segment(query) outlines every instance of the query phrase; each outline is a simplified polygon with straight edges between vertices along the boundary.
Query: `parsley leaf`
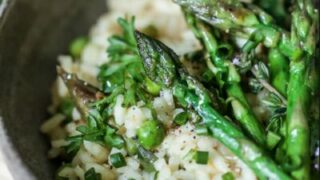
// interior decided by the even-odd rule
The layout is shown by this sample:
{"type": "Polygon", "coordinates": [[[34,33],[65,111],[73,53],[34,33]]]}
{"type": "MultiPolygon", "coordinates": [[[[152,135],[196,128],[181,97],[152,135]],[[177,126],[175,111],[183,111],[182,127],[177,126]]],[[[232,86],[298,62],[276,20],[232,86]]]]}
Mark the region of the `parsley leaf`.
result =
{"type": "Polygon", "coordinates": [[[124,96],[124,106],[128,106],[133,105],[139,100],[146,101],[148,94],[147,96],[146,88],[144,84],[145,78],[145,73],[141,59],[138,53],[136,41],[134,35],[134,17],[132,17],[130,21],[122,18],[118,18],[118,23],[122,30],[122,35],[115,35],[111,36],[108,40],[110,45],[107,50],[110,60],[107,64],[103,64],[100,68],[100,71],[98,75],[98,79],[102,85],[102,88],[105,93],[109,93],[108,103],[113,104],[115,103],[115,100],[118,95],[123,94],[124,96]]]}

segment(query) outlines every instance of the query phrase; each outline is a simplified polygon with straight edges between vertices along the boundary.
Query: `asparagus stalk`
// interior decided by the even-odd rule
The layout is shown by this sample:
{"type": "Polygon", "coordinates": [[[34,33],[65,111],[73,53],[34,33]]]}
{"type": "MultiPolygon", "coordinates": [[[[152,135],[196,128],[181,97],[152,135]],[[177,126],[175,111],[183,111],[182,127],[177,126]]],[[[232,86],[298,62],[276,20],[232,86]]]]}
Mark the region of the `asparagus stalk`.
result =
{"type": "Polygon", "coordinates": [[[207,66],[212,67],[211,69],[216,76],[217,80],[221,87],[225,87],[226,91],[231,102],[235,118],[239,121],[241,125],[246,131],[255,141],[261,145],[265,145],[265,141],[266,137],[263,129],[260,123],[257,119],[252,111],[250,106],[241,88],[240,83],[240,76],[234,66],[229,59],[230,59],[232,55],[232,51],[231,46],[227,45],[218,45],[216,39],[213,34],[209,32],[205,25],[198,21],[190,14],[186,13],[186,18],[188,22],[198,39],[203,43],[205,48],[209,55],[211,61],[207,61],[207,66]]]}
{"type": "Polygon", "coordinates": [[[271,75],[271,82],[274,87],[282,94],[280,95],[286,96],[287,94],[287,89],[289,77],[289,63],[286,57],[276,48],[269,50],[268,59],[268,63],[271,75]]]}
{"type": "Polygon", "coordinates": [[[77,76],[77,75],[66,72],[62,67],[58,66],[57,67],[57,72],[60,77],[61,77],[68,89],[71,96],[79,111],[84,119],[88,116],[89,112],[89,107],[90,103],[92,103],[102,98],[104,95],[99,89],[91,85],[84,81],[80,80],[77,76]]]}
{"type": "Polygon", "coordinates": [[[152,39],[141,33],[136,31],[135,36],[137,40],[139,53],[142,58],[147,75],[150,79],[163,87],[169,88],[173,90],[174,94],[177,99],[184,99],[188,104],[188,105],[193,107],[202,118],[207,127],[210,131],[212,136],[216,138],[247,164],[257,175],[261,179],[279,179],[283,180],[290,179],[269,157],[264,154],[263,150],[245,137],[241,130],[214,109],[211,104],[211,100],[205,88],[194,78],[188,75],[182,68],[177,55],[170,49],[159,41],[152,39]],[[157,76],[153,76],[155,72],[162,73],[157,76]],[[156,71],[154,72],[147,72],[149,71],[156,71]]]}
{"type": "Polygon", "coordinates": [[[193,13],[196,17],[225,32],[230,32],[233,36],[247,38],[248,40],[242,48],[243,52],[247,53],[254,50],[259,43],[263,43],[266,47],[278,49],[276,51],[272,51],[269,57],[270,62],[269,67],[272,73],[272,84],[281,94],[286,95],[286,88],[288,80],[288,63],[283,55],[290,56],[297,58],[303,53],[294,45],[290,43],[290,34],[284,30],[275,25],[272,19],[272,17],[257,7],[252,5],[247,5],[247,8],[237,0],[230,1],[214,0],[210,1],[204,0],[195,1],[191,0],[174,0],[185,9],[193,13]]]}
{"type": "Polygon", "coordinates": [[[288,0],[255,0],[254,2],[257,4],[272,15],[276,19],[277,23],[283,25],[287,25],[289,24],[288,19],[289,17],[286,7],[288,0]]]}
{"type": "Polygon", "coordinates": [[[297,179],[309,179],[310,169],[310,146],[310,132],[308,122],[310,118],[309,111],[312,88],[309,83],[308,79],[310,74],[308,70],[310,63],[314,57],[315,51],[316,34],[318,25],[317,24],[318,12],[314,9],[312,1],[308,0],[297,0],[295,4],[295,8],[292,14],[292,18],[291,39],[292,43],[299,44],[304,51],[304,55],[297,59],[291,57],[290,70],[290,79],[288,89],[288,101],[286,125],[287,133],[285,144],[285,151],[288,163],[292,169],[291,175],[297,179]]]}

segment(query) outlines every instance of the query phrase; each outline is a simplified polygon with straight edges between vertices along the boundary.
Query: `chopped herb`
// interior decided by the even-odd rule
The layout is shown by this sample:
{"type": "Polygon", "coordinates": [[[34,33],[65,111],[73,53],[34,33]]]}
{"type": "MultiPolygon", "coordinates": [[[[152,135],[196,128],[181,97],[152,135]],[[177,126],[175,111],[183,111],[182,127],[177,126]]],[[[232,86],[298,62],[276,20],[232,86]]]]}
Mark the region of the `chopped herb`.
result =
{"type": "Polygon", "coordinates": [[[122,29],[122,35],[117,35],[111,36],[108,40],[110,45],[107,50],[109,56],[111,60],[106,64],[102,65],[97,79],[101,82],[104,93],[110,93],[108,100],[110,104],[110,102],[114,102],[116,97],[121,94],[125,95],[124,96],[124,106],[128,106],[136,104],[137,99],[142,100],[146,100],[148,95],[147,91],[151,94],[156,94],[159,89],[155,84],[151,84],[145,81],[145,73],[142,62],[137,50],[136,41],[134,35],[134,17],[130,21],[122,18],[118,18],[118,23],[122,29]]]}
{"type": "Polygon", "coordinates": [[[156,171],[155,166],[154,168],[153,161],[154,163],[157,159],[157,157],[151,152],[147,150],[140,145],[139,144],[137,148],[138,152],[138,157],[141,165],[144,170],[148,172],[152,172],[156,171]]]}
{"type": "Polygon", "coordinates": [[[138,155],[139,158],[150,162],[153,162],[157,160],[157,157],[150,151],[149,151],[140,145],[137,145],[138,155]]]}
{"type": "Polygon", "coordinates": [[[97,173],[96,173],[94,168],[90,168],[87,172],[86,170],[84,177],[85,177],[85,180],[101,180],[101,174],[97,173]]]}
{"type": "Polygon", "coordinates": [[[72,115],[73,110],[75,106],[71,98],[66,98],[64,99],[63,99],[60,103],[58,107],[58,112],[59,112],[65,115],[66,117],[65,121],[63,122],[66,124],[72,121],[73,120],[72,115]]]}
{"type": "Polygon", "coordinates": [[[83,141],[83,137],[80,135],[76,136],[67,137],[68,145],[67,144],[64,148],[66,153],[71,160],[76,154],[78,152],[83,141]]]}
{"type": "Polygon", "coordinates": [[[208,130],[207,126],[206,126],[203,124],[196,124],[195,127],[195,131],[197,135],[208,135],[208,130]]]}
{"type": "Polygon", "coordinates": [[[185,124],[187,122],[188,118],[188,113],[186,112],[182,112],[178,114],[177,114],[174,119],[174,121],[177,125],[181,125],[180,126],[185,124]]]}
{"type": "Polygon", "coordinates": [[[222,175],[222,180],[234,180],[235,179],[233,174],[230,172],[228,172],[222,175]]]}
{"type": "Polygon", "coordinates": [[[195,157],[196,162],[199,164],[206,164],[208,163],[209,153],[206,151],[197,151],[195,157]]]}
{"type": "Polygon", "coordinates": [[[154,175],[154,176],[153,180],[157,180],[159,175],[159,171],[156,171],[154,175]]]}
{"type": "Polygon", "coordinates": [[[129,138],[125,138],[125,141],[126,149],[129,154],[129,155],[133,155],[137,154],[138,150],[136,143],[133,139],[129,138]]]}
{"type": "Polygon", "coordinates": [[[126,166],[126,162],[124,157],[120,152],[118,153],[117,153],[110,155],[110,161],[113,167],[118,168],[125,166],[126,166]]]}
{"type": "Polygon", "coordinates": [[[185,160],[190,161],[188,160],[193,160],[195,158],[196,154],[196,150],[192,149],[182,158],[185,160]]]}

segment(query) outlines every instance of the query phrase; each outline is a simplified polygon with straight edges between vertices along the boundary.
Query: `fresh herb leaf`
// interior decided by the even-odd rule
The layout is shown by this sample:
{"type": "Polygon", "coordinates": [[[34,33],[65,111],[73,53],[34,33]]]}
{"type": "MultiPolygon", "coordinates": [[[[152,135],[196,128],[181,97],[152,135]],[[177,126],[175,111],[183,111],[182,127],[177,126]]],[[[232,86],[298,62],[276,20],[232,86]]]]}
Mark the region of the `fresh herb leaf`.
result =
{"type": "Polygon", "coordinates": [[[120,135],[116,134],[116,129],[112,128],[111,126],[107,126],[105,130],[106,132],[104,138],[104,140],[107,146],[111,148],[114,147],[120,149],[123,147],[124,147],[124,141],[122,137],[120,135]]]}
{"type": "Polygon", "coordinates": [[[59,112],[65,115],[66,117],[66,118],[64,122],[66,124],[72,121],[73,120],[72,115],[73,110],[75,106],[71,98],[66,98],[62,100],[58,107],[58,112],[59,112]]]}
{"type": "Polygon", "coordinates": [[[70,143],[64,147],[65,151],[69,158],[70,156],[71,160],[76,154],[78,152],[83,141],[83,137],[81,135],[77,135],[77,136],[66,137],[68,138],[66,140],[70,143]]]}
{"type": "Polygon", "coordinates": [[[122,29],[122,35],[117,35],[111,36],[108,40],[110,45],[107,50],[108,54],[110,58],[110,62],[101,66],[98,78],[102,85],[102,87],[105,93],[110,93],[108,100],[110,104],[113,105],[110,102],[114,102],[116,97],[121,94],[125,95],[124,96],[124,106],[129,107],[127,106],[134,105],[139,99],[144,101],[147,99],[146,95],[148,91],[151,94],[156,94],[158,90],[155,86],[150,87],[150,83],[145,86],[146,82],[144,82],[145,78],[145,73],[141,59],[138,53],[137,48],[136,41],[134,35],[134,17],[130,21],[119,17],[118,23],[122,29]]]}

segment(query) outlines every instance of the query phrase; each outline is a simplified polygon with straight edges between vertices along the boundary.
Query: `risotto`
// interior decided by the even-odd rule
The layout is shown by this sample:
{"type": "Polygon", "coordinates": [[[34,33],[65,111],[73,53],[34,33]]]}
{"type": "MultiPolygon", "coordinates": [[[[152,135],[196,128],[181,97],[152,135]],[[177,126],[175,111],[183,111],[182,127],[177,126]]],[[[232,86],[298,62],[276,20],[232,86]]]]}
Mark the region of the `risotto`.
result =
{"type": "MultiPolygon", "coordinates": [[[[51,147],[47,155],[51,159],[60,159],[62,163],[56,174],[56,179],[80,179],[89,180],[98,179],[173,180],[240,179],[247,180],[262,177],[274,178],[283,177],[271,160],[265,159],[263,153],[259,148],[267,144],[269,149],[275,148],[277,143],[275,139],[280,138],[275,130],[266,135],[267,140],[260,141],[259,131],[251,135],[251,127],[242,126],[241,118],[252,118],[259,117],[258,123],[264,124],[272,115],[271,111],[262,102],[270,89],[261,87],[258,93],[246,92],[244,105],[233,97],[231,90],[226,93],[211,90],[212,86],[216,89],[224,89],[224,84],[212,77],[223,77],[234,78],[236,71],[243,71],[243,66],[236,67],[237,63],[242,63],[240,55],[235,55],[232,63],[225,62],[224,68],[228,68],[228,75],[220,74],[219,63],[207,61],[209,54],[203,54],[203,48],[207,46],[205,41],[198,40],[200,35],[186,24],[191,22],[178,5],[169,0],[108,0],[109,11],[98,19],[87,37],[79,37],[70,45],[70,55],[59,55],[58,76],[52,90],[52,104],[47,110],[53,115],[41,125],[41,131],[50,137],[51,147]],[[220,140],[228,128],[218,132],[219,124],[212,128],[206,126],[208,116],[197,109],[201,103],[197,107],[188,97],[179,99],[175,88],[171,88],[169,80],[179,83],[183,81],[189,87],[191,83],[199,81],[184,79],[186,72],[199,79],[209,91],[209,96],[218,96],[211,105],[220,113],[227,125],[234,119],[240,120],[229,130],[238,132],[238,126],[251,138],[250,142],[244,139],[242,135],[234,135],[230,133],[230,137],[240,137],[235,140],[226,138],[225,142],[220,140]],[[181,81],[177,77],[165,79],[160,71],[148,74],[148,64],[160,56],[159,64],[151,67],[166,66],[161,62],[178,56],[185,71],[180,73],[181,81]],[[270,169],[262,168],[261,175],[253,172],[264,166],[263,162],[270,163],[270,169]],[[157,56],[150,48],[157,49],[165,54],[157,56]],[[241,110],[247,108],[247,104],[255,107],[243,114],[241,110]],[[147,35],[139,35],[134,28],[147,35]],[[231,107],[234,114],[228,116],[231,107]],[[194,62],[193,58],[205,63],[194,62]],[[171,49],[177,54],[172,56],[171,49]],[[214,85],[207,86],[212,80],[214,85]],[[254,140],[258,145],[251,145],[254,140]],[[268,171],[274,167],[275,172],[268,171]],[[240,150],[243,156],[236,153],[240,150]],[[151,40],[151,37],[159,40],[151,40]],[[144,64],[141,59],[145,59],[144,64]]],[[[249,38],[244,35],[232,39],[236,47],[243,47],[249,38]]],[[[255,48],[256,53],[263,53],[263,42],[255,48]]],[[[198,103],[202,101],[201,96],[206,90],[198,94],[196,89],[189,92],[199,95],[198,103]]],[[[228,51],[229,46],[221,45],[221,53],[228,51]]],[[[253,69],[263,67],[263,65],[252,65],[253,69]]],[[[204,8],[197,15],[209,10],[204,8]]],[[[176,1],[184,6],[184,0],[176,1]]],[[[282,99],[282,93],[274,93],[282,99]]],[[[229,31],[215,33],[221,35],[229,31]]],[[[253,32],[248,27],[247,32],[253,32]]]]}

